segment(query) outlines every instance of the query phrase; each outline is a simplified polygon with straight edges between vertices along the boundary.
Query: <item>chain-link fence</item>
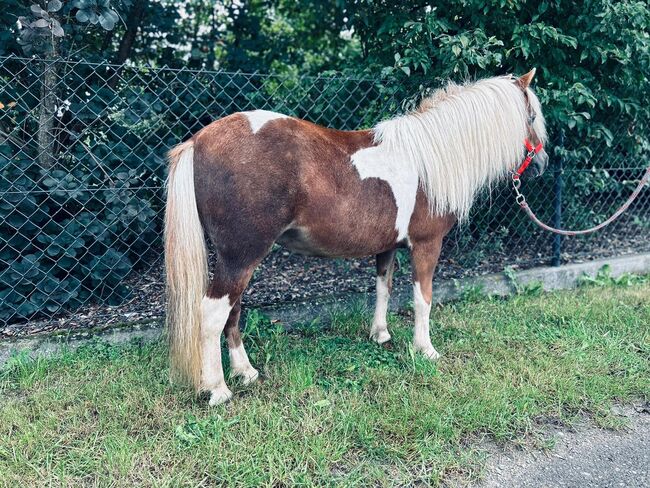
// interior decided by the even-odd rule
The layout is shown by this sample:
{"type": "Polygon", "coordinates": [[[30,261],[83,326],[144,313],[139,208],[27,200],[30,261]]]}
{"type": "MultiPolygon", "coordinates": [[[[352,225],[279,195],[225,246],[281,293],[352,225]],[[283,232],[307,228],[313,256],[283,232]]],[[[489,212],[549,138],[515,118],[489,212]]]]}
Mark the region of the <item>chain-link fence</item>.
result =
{"type": "MultiPolygon", "coordinates": [[[[340,129],[368,127],[399,110],[399,103],[383,81],[350,77],[270,75],[127,66],[5,57],[0,62],[0,324],[73,316],[74,310],[116,306],[134,300],[148,302],[147,289],[159,299],[162,279],[161,230],[167,150],[213,120],[239,110],[269,109],[340,129]]],[[[567,240],[563,243],[539,230],[516,209],[509,188],[502,187],[483,197],[475,209],[470,223],[456,229],[448,239],[442,260],[449,273],[458,275],[500,269],[508,265],[528,266],[582,257],[650,250],[650,198],[646,189],[621,221],[593,237],[567,240]]],[[[570,227],[590,225],[604,216],[625,199],[647,163],[649,147],[638,143],[634,124],[620,122],[609,127],[613,137],[599,147],[589,147],[591,166],[572,167],[572,160],[585,148],[568,138],[564,145],[555,134],[550,153],[554,162],[543,177],[524,186],[529,202],[543,219],[570,227]]]]}

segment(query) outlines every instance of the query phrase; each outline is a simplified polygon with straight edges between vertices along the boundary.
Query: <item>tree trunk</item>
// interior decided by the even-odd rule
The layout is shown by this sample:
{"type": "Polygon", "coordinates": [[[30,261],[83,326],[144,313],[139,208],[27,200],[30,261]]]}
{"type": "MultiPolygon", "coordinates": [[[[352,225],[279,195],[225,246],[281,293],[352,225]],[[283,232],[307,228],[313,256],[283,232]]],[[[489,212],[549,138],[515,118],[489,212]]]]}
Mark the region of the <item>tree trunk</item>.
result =
{"type": "Polygon", "coordinates": [[[107,56],[108,52],[107,52],[112,46],[113,39],[115,31],[115,29],[106,32],[102,41],[102,43],[101,50],[104,56],[107,56]]]}
{"type": "Polygon", "coordinates": [[[208,49],[208,53],[206,67],[211,70],[214,70],[216,67],[216,57],[215,52],[216,44],[218,33],[217,19],[216,12],[217,7],[212,5],[212,11],[210,16],[211,20],[211,28],[209,36],[208,49]]]}
{"type": "Polygon", "coordinates": [[[45,169],[52,167],[56,161],[55,150],[55,146],[56,138],[54,132],[57,98],[56,92],[57,88],[59,64],[55,62],[58,55],[58,41],[55,40],[52,47],[52,61],[43,61],[41,64],[42,68],[41,75],[41,85],[39,109],[39,121],[37,137],[38,151],[37,157],[41,167],[45,169]]]}
{"type": "Polygon", "coordinates": [[[127,28],[124,35],[121,40],[116,60],[116,64],[122,64],[128,59],[131,53],[137,34],[139,28],[144,16],[147,0],[135,0],[132,7],[129,12],[129,16],[127,20],[127,28]]]}
{"type": "MultiPolygon", "coordinates": [[[[148,0],[135,0],[128,14],[127,27],[125,32],[120,42],[117,55],[115,61],[116,64],[121,65],[130,57],[137,35],[139,29],[143,19],[148,0]]],[[[108,81],[108,85],[114,89],[119,79],[120,67],[118,67],[108,81]]]]}
{"type": "Polygon", "coordinates": [[[203,3],[196,6],[193,18],[193,29],[192,40],[190,46],[190,57],[188,61],[188,68],[200,68],[200,58],[195,58],[193,54],[195,50],[200,50],[199,32],[201,25],[201,11],[203,3]]]}

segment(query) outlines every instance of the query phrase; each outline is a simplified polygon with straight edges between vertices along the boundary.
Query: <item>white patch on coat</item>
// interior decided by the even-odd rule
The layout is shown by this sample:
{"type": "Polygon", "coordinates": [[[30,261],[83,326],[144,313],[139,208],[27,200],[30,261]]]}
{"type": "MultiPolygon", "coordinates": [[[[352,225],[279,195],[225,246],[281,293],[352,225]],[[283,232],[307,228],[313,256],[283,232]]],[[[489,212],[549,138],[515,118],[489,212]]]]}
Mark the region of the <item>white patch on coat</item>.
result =
{"type": "Polygon", "coordinates": [[[282,114],[265,110],[256,110],[243,112],[241,113],[246,116],[250,124],[251,128],[253,134],[255,134],[267,123],[275,119],[290,118],[289,116],[282,114]]]}
{"type": "Polygon", "coordinates": [[[387,319],[388,303],[390,294],[388,286],[388,278],[385,276],[377,276],[376,281],[376,290],[377,294],[373,321],[370,333],[371,339],[380,344],[387,342],[391,337],[387,328],[387,319]]]}
{"type": "Polygon", "coordinates": [[[225,383],[221,358],[221,343],[220,339],[232,307],[228,295],[217,299],[204,297],[202,301],[202,317],[201,330],[202,352],[202,374],[201,389],[211,393],[209,405],[217,405],[226,401],[232,397],[232,393],[225,383]]]}
{"type": "Polygon", "coordinates": [[[380,145],[361,149],[352,155],[351,160],[358,172],[361,179],[372,178],[378,178],[387,182],[392,191],[397,209],[395,227],[398,233],[397,242],[401,241],[408,237],[408,228],[415,205],[418,182],[418,175],[414,168],[402,160],[398,154],[389,152],[384,145],[380,145]]]}
{"type": "Polygon", "coordinates": [[[434,360],[439,358],[439,354],[432,345],[429,333],[429,323],[431,307],[431,303],[427,303],[422,294],[420,284],[417,280],[414,284],[414,302],[415,314],[414,337],[413,346],[415,351],[420,352],[430,359],[434,360]]]}
{"type": "Polygon", "coordinates": [[[255,381],[259,375],[258,371],[251,365],[243,344],[242,342],[239,345],[233,348],[229,348],[229,352],[231,371],[231,376],[240,376],[244,384],[248,384],[255,381]]]}

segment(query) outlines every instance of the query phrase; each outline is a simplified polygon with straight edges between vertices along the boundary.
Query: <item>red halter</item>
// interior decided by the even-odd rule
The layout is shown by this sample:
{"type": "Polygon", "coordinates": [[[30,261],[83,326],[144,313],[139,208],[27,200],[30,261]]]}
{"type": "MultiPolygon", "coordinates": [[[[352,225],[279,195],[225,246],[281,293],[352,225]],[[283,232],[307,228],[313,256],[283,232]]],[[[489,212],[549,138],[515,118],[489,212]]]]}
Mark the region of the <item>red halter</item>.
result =
{"type": "Polygon", "coordinates": [[[529,165],[534,157],[542,150],[543,146],[541,142],[536,146],[534,147],[530,141],[526,138],[524,141],[524,143],[528,152],[524,160],[517,170],[513,176],[513,178],[519,178],[523,173],[529,165]]]}

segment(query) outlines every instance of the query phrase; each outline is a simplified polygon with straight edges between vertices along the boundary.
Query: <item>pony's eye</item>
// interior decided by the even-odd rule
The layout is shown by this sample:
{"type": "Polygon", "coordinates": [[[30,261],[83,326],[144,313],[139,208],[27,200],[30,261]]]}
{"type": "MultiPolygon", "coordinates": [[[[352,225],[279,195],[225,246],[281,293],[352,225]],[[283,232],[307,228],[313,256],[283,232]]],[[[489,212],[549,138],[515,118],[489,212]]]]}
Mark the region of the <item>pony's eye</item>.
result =
{"type": "Polygon", "coordinates": [[[532,114],[530,115],[529,116],[529,124],[531,124],[531,125],[535,122],[536,114],[532,114]]]}

